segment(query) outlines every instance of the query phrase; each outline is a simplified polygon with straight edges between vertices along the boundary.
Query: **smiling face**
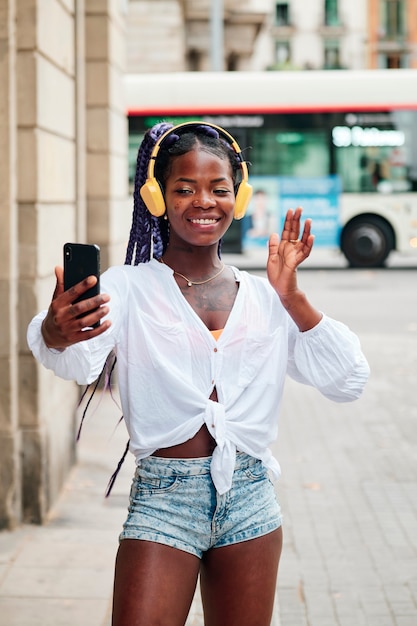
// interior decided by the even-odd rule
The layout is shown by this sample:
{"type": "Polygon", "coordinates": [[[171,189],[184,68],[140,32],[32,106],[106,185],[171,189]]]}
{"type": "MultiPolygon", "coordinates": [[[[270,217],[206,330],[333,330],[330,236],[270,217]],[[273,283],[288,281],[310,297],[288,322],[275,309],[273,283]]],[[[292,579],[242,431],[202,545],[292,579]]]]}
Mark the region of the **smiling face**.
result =
{"type": "Polygon", "coordinates": [[[180,156],[176,156],[172,158],[168,175],[165,181],[165,200],[170,228],[170,243],[185,244],[195,246],[210,246],[218,243],[225,233],[233,220],[235,197],[231,166],[229,161],[209,152],[197,144],[194,149],[180,156]]]}

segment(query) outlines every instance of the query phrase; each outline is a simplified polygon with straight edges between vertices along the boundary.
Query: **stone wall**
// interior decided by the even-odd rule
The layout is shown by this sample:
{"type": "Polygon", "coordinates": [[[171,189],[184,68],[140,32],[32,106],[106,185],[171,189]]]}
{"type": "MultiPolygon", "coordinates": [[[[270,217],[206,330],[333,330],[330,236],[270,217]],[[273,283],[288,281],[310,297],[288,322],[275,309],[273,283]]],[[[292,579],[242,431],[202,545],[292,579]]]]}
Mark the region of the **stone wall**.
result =
{"type": "Polygon", "coordinates": [[[0,217],[1,221],[0,236],[0,421],[0,527],[14,525],[20,517],[21,505],[21,487],[19,459],[20,446],[18,422],[18,401],[17,384],[18,347],[17,338],[18,332],[17,315],[18,269],[16,182],[16,158],[17,144],[16,121],[16,89],[15,70],[16,60],[14,27],[16,6],[12,1],[0,0],[0,156],[0,217]]]}
{"type": "Polygon", "coordinates": [[[185,32],[184,15],[181,0],[134,0],[129,3],[129,15],[127,33],[127,68],[129,73],[142,72],[161,72],[182,71],[186,70],[185,32]]]}
{"type": "Polygon", "coordinates": [[[62,247],[66,241],[93,242],[101,245],[103,270],[111,263],[122,262],[130,221],[130,210],[127,200],[127,126],[123,96],[122,79],[125,68],[125,3],[108,0],[0,0],[0,147],[2,156],[0,206],[0,293],[1,332],[0,350],[0,527],[12,527],[21,521],[41,523],[58,494],[75,456],[75,410],[79,395],[77,385],[59,379],[36,363],[27,347],[25,331],[32,316],[48,305],[54,288],[54,266],[62,264],[62,247]]]}

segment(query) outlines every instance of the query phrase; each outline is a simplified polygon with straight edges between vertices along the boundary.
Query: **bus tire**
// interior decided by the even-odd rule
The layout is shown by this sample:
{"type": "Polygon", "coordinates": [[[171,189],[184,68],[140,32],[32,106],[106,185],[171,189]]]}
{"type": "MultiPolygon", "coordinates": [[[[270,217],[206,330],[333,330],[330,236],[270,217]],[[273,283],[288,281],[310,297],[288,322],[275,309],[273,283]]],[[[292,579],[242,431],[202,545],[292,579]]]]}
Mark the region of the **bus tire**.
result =
{"type": "Polygon", "coordinates": [[[395,246],[395,240],[394,233],[390,224],[380,217],[374,215],[362,216],[353,219],[345,225],[341,237],[341,249],[351,267],[379,267],[383,266],[386,259],[395,246]]]}

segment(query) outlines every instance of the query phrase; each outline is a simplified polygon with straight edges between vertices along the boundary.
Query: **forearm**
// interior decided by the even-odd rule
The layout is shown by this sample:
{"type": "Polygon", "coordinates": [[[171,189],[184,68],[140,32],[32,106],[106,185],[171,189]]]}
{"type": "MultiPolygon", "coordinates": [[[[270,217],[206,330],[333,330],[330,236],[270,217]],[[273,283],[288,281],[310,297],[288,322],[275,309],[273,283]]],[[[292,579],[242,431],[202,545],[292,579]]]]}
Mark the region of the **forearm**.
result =
{"type": "Polygon", "coordinates": [[[68,380],[74,380],[79,384],[88,384],[96,379],[101,372],[107,356],[113,347],[110,338],[106,341],[79,342],[68,348],[62,351],[48,347],[43,337],[41,329],[43,320],[46,315],[46,310],[33,318],[28,328],[27,335],[28,345],[34,356],[45,368],[52,370],[58,377],[68,380]]]}
{"type": "Polygon", "coordinates": [[[299,290],[297,290],[290,295],[284,296],[279,296],[282,304],[301,332],[310,330],[320,322],[322,315],[316,308],[311,305],[303,292],[299,290]]]}

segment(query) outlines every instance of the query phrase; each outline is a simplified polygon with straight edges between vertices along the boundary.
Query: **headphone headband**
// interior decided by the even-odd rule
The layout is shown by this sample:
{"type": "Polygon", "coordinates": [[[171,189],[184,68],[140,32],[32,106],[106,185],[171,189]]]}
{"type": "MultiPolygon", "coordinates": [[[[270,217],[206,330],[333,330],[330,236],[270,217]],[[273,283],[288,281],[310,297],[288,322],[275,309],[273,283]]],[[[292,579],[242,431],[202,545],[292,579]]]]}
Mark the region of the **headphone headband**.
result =
{"type": "Polygon", "coordinates": [[[163,215],[166,209],[162,191],[160,186],[154,175],[156,159],[162,144],[167,137],[178,130],[188,127],[198,127],[205,126],[215,129],[221,137],[227,141],[233,149],[239,160],[241,171],[242,179],[239,184],[235,202],[235,218],[240,219],[244,216],[252,194],[252,188],[248,181],[248,171],[247,164],[242,157],[241,150],[238,144],[231,134],[219,126],[201,121],[191,121],[179,124],[166,131],[159,137],[154,146],[149,159],[147,175],[147,180],[140,190],[140,194],[147,208],[153,216],[159,217],[163,215]]]}

